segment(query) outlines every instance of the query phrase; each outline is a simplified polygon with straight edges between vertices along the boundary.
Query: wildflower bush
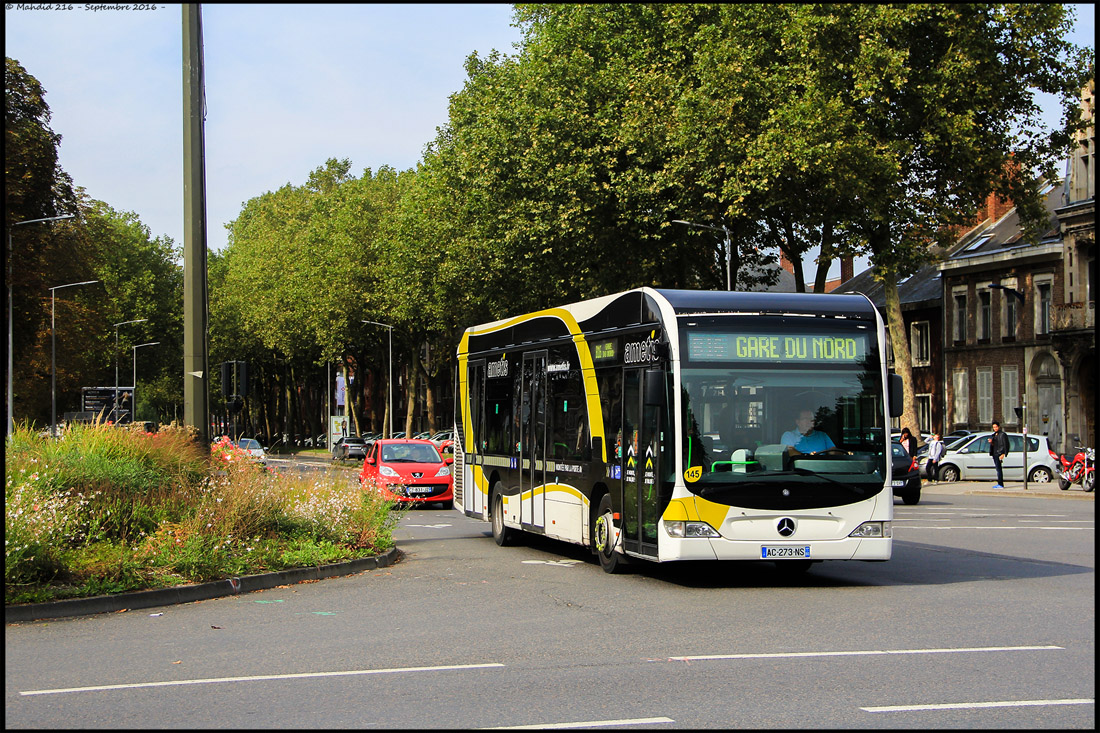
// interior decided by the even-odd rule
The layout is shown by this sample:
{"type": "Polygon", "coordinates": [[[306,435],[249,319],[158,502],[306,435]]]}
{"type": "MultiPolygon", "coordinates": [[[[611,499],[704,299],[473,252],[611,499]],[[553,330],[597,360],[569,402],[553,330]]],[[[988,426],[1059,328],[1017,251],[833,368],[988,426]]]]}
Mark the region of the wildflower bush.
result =
{"type": "Polygon", "coordinates": [[[400,516],[375,492],[364,492],[345,472],[329,471],[319,477],[268,471],[237,447],[219,441],[207,454],[186,430],[168,430],[153,434],[100,426],[74,426],[56,441],[20,427],[10,439],[5,467],[5,603],[28,602],[167,586],[375,555],[393,546],[392,531],[400,516]]]}

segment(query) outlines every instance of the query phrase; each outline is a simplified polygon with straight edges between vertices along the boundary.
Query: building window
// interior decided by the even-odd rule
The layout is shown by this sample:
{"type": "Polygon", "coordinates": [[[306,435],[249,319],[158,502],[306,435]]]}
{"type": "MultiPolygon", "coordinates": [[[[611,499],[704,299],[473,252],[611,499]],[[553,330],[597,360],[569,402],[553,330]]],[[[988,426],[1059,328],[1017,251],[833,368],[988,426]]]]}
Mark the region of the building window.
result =
{"type": "Polygon", "coordinates": [[[1039,335],[1049,334],[1051,322],[1051,294],[1052,288],[1050,282],[1043,282],[1036,285],[1038,295],[1036,333],[1039,335]]]}
{"type": "Polygon", "coordinates": [[[976,374],[977,384],[978,423],[983,425],[990,424],[993,420],[993,371],[991,367],[979,367],[976,374]]]}
{"type": "Polygon", "coordinates": [[[955,297],[955,337],[954,339],[956,343],[964,343],[966,340],[966,319],[967,315],[966,306],[966,294],[957,294],[955,297]]]}
{"type": "Polygon", "coordinates": [[[1018,420],[1015,414],[1015,407],[1020,406],[1019,399],[1018,371],[1016,366],[1001,366],[1001,373],[1002,404],[1001,413],[1002,421],[1007,425],[1017,425],[1018,420]]]}
{"type": "Polygon", "coordinates": [[[932,396],[928,394],[918,394],[916,397],[916,407],[919,431],[930,432],[934,430],[932,419],[932,396]]]}
{"type": "Polygon", "coordinates": [[[1014,341],[1016,336],[1016,331],[1018,322],[1017,307],[1017,301],[1013,293],[1003,292],[1001,296],[1005,306],[1004,310],[1005,316],[1002,328],[1002,339],[1005,341],[1014,341]]]}
{"type": "Polygon", "coordinates": [[[969,420],[968,405],[969,400],[968,379],[967,368],[958,368],[953,371],[953,421],[957,424],[968,424],[969,420]]]}
{"type": "Polygon", "coordinates": [[[992,327],[991,318],[991,294],[987,291],[979,294],[980,306],[979,340],[983,342],[989,342],[991,338],[992,327]]]}
{"type": "Polygon", "coordinates": [[[911,362],[913,367],[922,367],[930,365],[930,329],[929,322],[925,321],[921,322],[914,322],[911,326],[911,333],[910,337],[911,345],[911,362]]]}

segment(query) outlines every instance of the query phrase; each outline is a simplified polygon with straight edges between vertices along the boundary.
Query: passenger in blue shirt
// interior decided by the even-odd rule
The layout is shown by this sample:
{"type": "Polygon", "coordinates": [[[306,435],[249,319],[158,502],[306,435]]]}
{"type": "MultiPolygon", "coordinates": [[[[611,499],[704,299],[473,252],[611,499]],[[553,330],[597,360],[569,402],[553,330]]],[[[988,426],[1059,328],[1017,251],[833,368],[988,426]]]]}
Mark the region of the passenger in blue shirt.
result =
{"type": "Polygon", "coordinates": [[[800,410],[799,416],[796,420],[796,430],[786,431],[781,438],[781,443],[786,446],[790,454],[805,454],[814,455],[837,450],[829,435],[814,428],[814,420],[813,411],[809,409],[800,410]]]}

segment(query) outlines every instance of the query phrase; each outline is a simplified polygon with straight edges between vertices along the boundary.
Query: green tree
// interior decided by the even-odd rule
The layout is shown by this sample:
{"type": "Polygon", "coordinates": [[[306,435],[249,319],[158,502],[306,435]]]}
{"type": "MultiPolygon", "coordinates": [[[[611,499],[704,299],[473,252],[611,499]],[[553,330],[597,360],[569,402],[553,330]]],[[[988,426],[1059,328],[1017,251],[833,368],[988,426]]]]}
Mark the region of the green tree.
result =
{"type": "Polygon", "coordinates": [[[845,215],[841,226],[870,254],[876,277],[885,285],[886,307],[896,366],[906,385],[904,424],[917,425],[907,335],[904,331],[896,283],[933,257],[929,245],[949,243],[954,226],[966,223],[991,191],[1015,202],[1025,224],[1040,227],[1043,213],[1037,178],[1056,179],[1056,164],[1068,150],[1069,133],[1079,123],[1073,107],[1081,86],[1092,72],[1085,53],[1065,40],[1073,16],[1062,5],[934,5],[793,5],[782,29],[781,47],[787,49],[801,87],[796,93],[775,95],[790,112],[779,116],[829,125],[843,134],[845,166],[828,186],[845,215]],[[1068,113],[1058,129],[1046,130],[1040,121],[1035,89],[1060,97],[1068,113]],[[844,181],[852,184],[846,195],[844,181]]]}

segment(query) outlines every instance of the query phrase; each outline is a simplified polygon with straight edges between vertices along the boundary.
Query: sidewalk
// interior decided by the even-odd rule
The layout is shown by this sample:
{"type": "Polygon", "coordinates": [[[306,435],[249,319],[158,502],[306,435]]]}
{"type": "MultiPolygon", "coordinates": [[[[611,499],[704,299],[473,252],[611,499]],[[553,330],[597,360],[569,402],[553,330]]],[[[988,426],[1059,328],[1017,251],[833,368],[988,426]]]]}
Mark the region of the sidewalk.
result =
{"type": "Polygon", "coordinates": [[[1080,485],[1073,485],[1066,491],[1060,489],[1057,480],[1046,483],[1029,482],[1026,491],[1023,482],[1005,482],[1004,489],[992,489],[993,483],[982,481],[932,482],[924,479],[921,492],[923,496],[939,494],[949,495],[1018,496],[1026,496],[1083,500],[1094,500],[1096,492],[1084,492],[1080,485]]]}

